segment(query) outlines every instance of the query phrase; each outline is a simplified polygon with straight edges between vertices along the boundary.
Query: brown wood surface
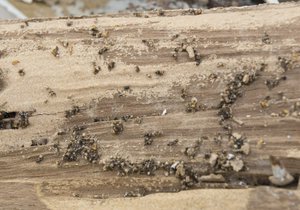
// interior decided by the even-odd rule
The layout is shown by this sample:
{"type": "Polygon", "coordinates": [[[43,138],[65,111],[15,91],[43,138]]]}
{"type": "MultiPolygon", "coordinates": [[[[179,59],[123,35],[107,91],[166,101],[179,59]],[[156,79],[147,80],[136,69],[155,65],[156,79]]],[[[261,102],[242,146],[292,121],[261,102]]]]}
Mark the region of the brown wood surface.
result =
{"type": "MultiPolygon", "coordinates": [[[[213,172],[221,174],[226,178],[226,183],[197,183],[188,189],[217,188],[237,188],[254,187],[258,185],[270,185],[268,178],[272,173],[268,156],[273,155],[280,158],[290,173],[295,177],[295,181],[286,188],[296,189],[300,168],[300,118],[291,114],[284,116],[275,116],[300,101],[299,81],[300,77],[299,57],[300,53],[300,5],[295,3],[275,6],[261,6],[241,8],[206,10],[200,15],[194,15],[190,12],[176,11],[166,11],[162,17],[153,12],[142,16],[130,14],[80,18],[32,19],[25,23],[21,21],[0,21],[0,64],[2,81],[0,96],[1,110],[8,112],[17,111],[28,111],[34,113],[29,118],[30,125],[25,128],[0,130],[0,172],[1,190],[16,191],[17,187],[33,190],[33,185],[39,193],[23,198],[30,203],[38,196],[58,199],[63,196],[79,195],[81,199],[122,197],[125,192],[145,189],[147,194],[158,192],[173,192],[182,190],[181,180],[172,175],[166,176],[162,169],[157,170],[154,176],[134,174],[126,176],[118,176],[116,171],[104,171],[103,167],[105,160],[118,155],[135,163],[152,158],[156,161],[173,163],[177,161],[182,161],[196,170],[199,177],[213,172]],[[250,155],[234,153],[229,142],[228,136],[220,124],[219,107],[222,93],[237,73],[257,73],[256,80],[248,85],[244,85],[238,90],[243,94],[232,105],[234,119],[242,121],[242,126],[230,119],[225,121],[233,126],[233,131],[244,135],[251,148],[250,155]],[[71,131],[74,126],[82,126],[86,128],[83,132],[98,139],[97,143],[100,160],[92,164],[82,158],[74,162],[62,162],[62,158],[71,139],[71,131]],[[233,153],[243,160],[245,168],[239,172],[231,171],[213,170],[204,156],[211,153],[233,153]],[[192,47],[202,56],[200,65],[188,57],[188,52],[179,52],[177,61],[172,55],[175,49],[183,44],[192,47]],[[127,122],[123,121],[124,131],[119,135],[112,134],[112,124],[115,120],[127,115],[133,116],[127,122]],[[186,106],[194,96],[198,99],[198,104],[205,104],[208,109],[190,113],[186,113],[186,106]],[[205,136],[209,137],[198,147],[195,158],[187,157],[183,151],[205,136]],[[279,84],[270,91],[264,82],[277,76],[287,76],[279,84]],[[155,137],[152,145],[144,146],[144,133],[159,131],[161,136],[155,137]],[[45,138],[49,140],[48,145],[31,147],[31,140],[45,138]],[[79,106],[79,113],[69,118],[65,118],[65,111],[72,109],[72,106],[79,106]],[[101,32],[108,32],[107,36],[100,38],[91,35],[91,29],[96,27],[101,32]],[[285,58],[290,64],[286,69],[282,67],[278,57],[285,58]],[[263,108],[259,103],[269,95],[269,107],[263,108]],[[93,73],[93,62],[102,67],[98,74],[93,73]],[[60,55],[57,59],[51,52],[58,45],[60,55]],[[108,46],[108,51],[99,56],[98,52],[103,46],[108,46]],[[106,65],[113,60],[116,64],[110,72],[106,65]],[[175,146],[167,146],[168,142],[176,139],[180,142],[175,146]],[[266,32],[269,36],[270,44],[262,41],[266,32]],[[40,164],[35,161],[39,155],[43,155],[44,159],[40,164]],[[219,134],[223,137],[217,144],[214,139],[219,134]],[[52,146],[59,142],[60,153],[52,146]],[[260,148],[258,144],[262,139],[266,143],[260,148]],[[186,97],[182,98],[182,89],[186,89],[186,97]],[[59,130],[64,130],[66,134],[56,135],[59,130]],[[22,76],[18,73],[21,68],[26,73],[22,76]],[[155,71],[164,71],[163,75],[157,75],[155,71]],[[140,73],[135,71],[136,64],[140,69],[140,73]],[[131,90],[124,90],[124,86],[129,86],[131,90]],[[161,115],[166,108],[167,114],[161,115]],[[66,26],[71,20],[72,26],[66,26]]],[[[37,209],[42,209],[44,204],[34,201],[37,209]]]]}

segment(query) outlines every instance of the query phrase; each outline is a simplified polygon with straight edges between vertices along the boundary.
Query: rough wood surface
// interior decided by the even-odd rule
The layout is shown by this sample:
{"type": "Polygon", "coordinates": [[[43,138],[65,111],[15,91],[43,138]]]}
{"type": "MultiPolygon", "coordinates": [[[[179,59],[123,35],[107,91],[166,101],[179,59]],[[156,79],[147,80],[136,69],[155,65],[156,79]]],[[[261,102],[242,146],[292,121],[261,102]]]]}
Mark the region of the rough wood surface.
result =
{"type": "MultiPolygon", "coordinates": [[[[299,58],[300,54],[300,4],[269,6],[206,10],[200,15],[195,15],[193,11],[168,11],[161,13],[118,15],[80,18],[34,19],[26,21],[0,21],[0,52],[1,84],[0,100],[1,110],[7,112],[24,111],[32,113],[29,119],[30,125],[26,128],[0,130],[0,178],[2,190],[12,193],[19,188],[28,188],[28,193],[23,199],[25,209],[32,205],[39,209],[48,208],[59,209],[76,201],[85,201],[87,206],[93,205],[89,199],[122,197],[125,193],[142,190],[147,194],[158,192],[176,192],[182,189],[184,181],[174,175],[165,176],[166,171],[161,168],[155,171],[153,176],[133,173],[127,176],[117,176],[118,171],[104,171],[103,167],[111,157],[119,156],[135,164],[147,160],[154,160],[157,166],[167,162],[184,161],[185,165],[193,168],[198,177],[212,173],[223,174],[226,183],[194,183],[186,189],[209,188],[245,188],[263,184],[269,185],[268,177],[272,174],[269,156],[273,155],[280,158],[295,180],[288,188],[295,190],[300,170],[300,121],[297,109],[292,106],[300,100],[299,84],[300,74],[299,58]],[[232,125],[233,131],[246,137],[245,143],[250,143],[249,155],[234,152],[231,138],[220,123],[220,103],[222,96],[237,74],[255,76],[255,82],[243,81],[238,90],[242,95],[228,105],[232,110],[233,118],[221,122],[232,125]],[[73,126],[84,126],[83,134],[97,138],[95,145],[101,158],[92,164],[80,156],[77,161],[63,161],[63,157],[71,140],[73,126]],[[225,170],[211,167],[207,158],[212,152],[226,158],[230,153],[243,161],[244,167],[239,173],[229,167],[225,170]],[[203,110],[187,112],[187,105],[195,97],[203,110]],[[123,123],[123,131],[118,136],[111,131],[116,119],[123,123]],[[160,136],[154,136],[152,145],[144,145],[144,134],[158,132],[160,136]],[[188,46],[200,54],[200,59],[189,58],[187,50],[179,50],[188,46]],[[31,140],[48,138],[48,145],[32,146],[31,140]],[[265,84],[267,80],[276,81],[276,77],[281,78],[278,85],[270,90],[265,84]],[[73,109],[76,114],[66,118],[66,111],[73,109]],[[178,138],[178,144],[172,147],[166,144],[178,138]],[[179,49],[177,60],[173,55],[175,47],[179,49]],[[67,200],[65,204],[56,201],[63,198],[67,200]],[[44,160],[35,163],[41,154],[44,160]],[[108,48],[107,52],[99,53],[104,47],[108,48]],[[57,135],[58,131],[65,131],[63,135],[57,135]],[[43,202],[35,201],[39,197],[43,202]],[[195,146],[200,139],[200,146],[195,146]],[[140,72],[135,71],[138,65],[140,72]],[[188,149],[187,155],[183,152],[188,149]]],[[[248,208],[261,205],[250,200],[248,208]]],[[[4,196],[1,206],[10,205],[4,196]]],[[[184,191],[177,197],[184,200],[184,191]]],[[[299,203],[298,193],[293,201],[299,203]]],[[[17,197],[22,197],[20,190],[17,197]]]]}

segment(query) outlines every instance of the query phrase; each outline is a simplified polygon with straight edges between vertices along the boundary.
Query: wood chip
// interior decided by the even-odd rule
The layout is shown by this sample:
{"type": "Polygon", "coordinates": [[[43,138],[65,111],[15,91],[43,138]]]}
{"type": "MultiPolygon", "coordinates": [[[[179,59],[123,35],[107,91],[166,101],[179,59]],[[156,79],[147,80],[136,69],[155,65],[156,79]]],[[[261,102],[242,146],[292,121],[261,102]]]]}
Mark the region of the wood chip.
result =
{"type": "Polygon", "coordinates": [[[200,181],[205,182],[225,182],[225,178],[220,174],[217,175],[213,174],[209,174],[211,175],[201,176],[199,179],[200,181]]]}
{"type": "Polygon", "coordinates": [[[244,166],[244,162],[243,161],[239,159],[234,159],[236,160],[230,160],[230,164],[232,167],[234,171],[238,172],[242,170],[244,166]]]}

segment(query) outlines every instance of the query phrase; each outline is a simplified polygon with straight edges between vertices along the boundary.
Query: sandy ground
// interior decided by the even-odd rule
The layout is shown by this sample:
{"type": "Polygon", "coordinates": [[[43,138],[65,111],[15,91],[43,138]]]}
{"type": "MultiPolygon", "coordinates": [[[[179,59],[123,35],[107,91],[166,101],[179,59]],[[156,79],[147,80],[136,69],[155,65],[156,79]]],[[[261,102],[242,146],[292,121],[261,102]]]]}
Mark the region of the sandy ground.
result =
{"type": "Polygon", "coordinates": [[[147,202],[145,209],[167,209],[171,207],[175,209],[260,209],[264,202],[274,209],[296,209],[299,204],[299,194],[296,190],[300,167],[299,154],[300,138],[299,117],[291,114],[282,115],[300,98],[299,91],[300,68],[299,64],[300,5],[295,3],[275,6],[205,10],[201,16],[179,11],[165,12],[164,16],[160,16],[155,12],[149,13],[147,19],[136,14],[88,17],[84,18],[34,19],[26,21],[0,21],[0,64],[1,68],[0,99],[1,109],[7,112],[20,111],[30,111],[34,113],[29,118],[30,125],[23,129],[1,129],[0,148],[0,181],[6,189],[1,197],[0,208],[6,207],[28,209],[71,209],[114,209],[135,207],[139,209],[147,202]],[[105,160],[118,154],[134,163],[153,158],[161,163],[183,161],[195,170],[199,177],[214,172],[225,176],[225,183],[197,183],[187,189],[193,190],[174,194],[164,193],[181,191],[184,180],[168,174],[162,169],[155,171],[155,175],[137,174],[118,176],[116,171],[104,171],[105,160]],[[220,101],[220,95],[236,73],[246,73],[260,72],[256,81],[241,88],[243,94],[232,106],[234,116],[244,124],[228,120],[235,131],[246,136],[251,149],[249,155],[234,151],[228,136],[220,125],[217,105],[220,101]],[[78,161],[61,163],[69,145],[73,126],[84,126],[83,136],[94,136],[97,140],[95,146],[101,157],[92,165],[81,155],[78,161]],[[279,190],[273,187],[253,188],[258,185],[271,185],[267,178],[272,174],[269,159],[271,154],[281,157],[287,168],[295,177],[295,181],[287,189],[279,190]],[[211,167],[204,154],[219,153],[234,153],[245,165],[242,171],[220,170],[211,167]],[[183,43],[191,46],[203,56],[199,65],[184,52],[180,52],[176,61],[171,53],[183,43]],[[187,113],[186,108],[194,96],[209,108],[187,113]],[[121,199],[126,192],[144,188],[148,196],[134,199],[121,199]],[[144,146],[144,134],[153,131],[162,131],[161,136],[155,137],[152,145],[144,146]],[[277,75],[287,77],[271,90],[266,87],[265,81],[277,75]],[[119,136],[113,133],[115,118],[123,122],[124,130],[119,136]],[[31,140],[48,138],[48,145],[31,146],[31,140]],[[278,59],[281,55],[293,64],[286,71],[278,59]],[[78,106],[79,112],[70,117],[64,116],[74,106],[78,106]],[[197,150],[193,158],[185,154],[186,147],[197,150]],[[192,147],[202,136],[207,136],[199,148],[192,147]],[[179,139],[178,145],[170,147],[168,143],[175,139],[179,139]],[[270,37],[269,43],[262,42],[266,32],[270,37]],[[108,52],[98,54],[103,47],[108,47],[108,52]],[[261,101],[270,97],[267,105],[261,105],[261,101]],[[262,138],[264,142],[261,148],[256,145],[262,138]],[[186,96],[182,97],[182,89],[186,89],[186,96]],[[27,194],[17,188],[28,189],[27,194]],[[108,68],[113,60],[116,66],[108,68]],[[98,31],[99,35],[93,36],[93,31],[98,31]],[[219,188],[243,188],[231,190],[219,188]],[[262,62],[266,67],[261,71],[262,62]],[[44,159],[37,163],[41,155],[44,159]],[[138,64],[140,72],[135,71],[138,64]],[[282,91],[286,98],[280,97],[282,91]],[[162,114],[166,108],[168,114],[162,114]],[[128,115],[134,116],[123,120],[128,115]],[[57,134],[65,130],[65,134],[57,134]],[[219,140],[218,133],[223,137],[219,140]]]}

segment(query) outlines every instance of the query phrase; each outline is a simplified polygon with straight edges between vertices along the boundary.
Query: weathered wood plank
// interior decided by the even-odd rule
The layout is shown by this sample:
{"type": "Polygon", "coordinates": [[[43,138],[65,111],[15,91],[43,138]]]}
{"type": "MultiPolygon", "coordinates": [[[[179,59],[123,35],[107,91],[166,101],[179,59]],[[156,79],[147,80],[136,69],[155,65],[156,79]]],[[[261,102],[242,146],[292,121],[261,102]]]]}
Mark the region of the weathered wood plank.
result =
{"type": "Polygon", "coordinates": [[[166,12],[164,17],[150,12],[149,18],[120,15],[67,19],[34,19],[28,21],[28,26],[20,21],[0,22],[0,63],[2,83],[0,97],[1,110],[6,112],[19,111],[34,112],[29,118],[30,125],[25,128],[0,130],[0,181],[5,182],[18,182],[25,179],[30,183],[38,185],[42,196],[63,196],[78,195],[82,198],[106,197],[121,197],[127,192],[136,193],[172,192],[184,189],[209,188],[241,188],[270,183],[267,177],[272,174],[269,156],[273,155],[280,158],[295,180],[288,188],[296,189],[300,168],[299,159],[300,129],[299,108],[292,107],[300,100],[299,83],[300,76],[299,57],[300,7],[297,3],[274,6],[263,6],[235,9],[206,10],[200,15],[180,15],[182,11],[166,12]],[[123,169],[103,171],[110,157],[123,157],[131,167],[137,167],[139,172],[126,176],[117,176],[123,169]],[[91,136],[98,140],[83,147],[74,141],[71,145],[73,126],[83,126],[84,130],[76,137],[91,136]],[[86,156],[99,153],[100,157],[92,164],[77,154],[78,160],[69,162],[71,155],[65,152],[78,145],[86,156]],[[226,90],[230,92],[230,102],[222,103],[226,107],[231,107],[233,116],[221,122],[220,110],[221,94],[226,94],[226,90]],[[223,174],[226,183],[210,183],[196,182],[193,178],[212,173],[223,174]],[[184,161],[187,175],[166,174],[168,168],[177,161],[184,161]],[[244,168],[237,172],[226,166],[231,162],[225,159],[232,154],[243,162],[244,168]],[[243,135],[246,139],[232,143],[233,135],[223,128],[230,124],[233,132],[243,135]],[[250,144],[249,155],[236,152],[233,145],[250,144]],[[117,120],[123,123],[123,130],[118,136],[112,132],[113,124],[117,120]],[[31,140],[48,138],[48,145],[31,147],[31,140]],[[191,58],[182,46],[192,47],[201,57],[191,58]],[[151,159],[155,160],[154,174],[141,163],[151,159]],[[208,157],[217,152],[219,159],[216,167],[211,165],[208,157]],[[197,98],[197,112],[187,112],[187,103],[193,109],[191,101],[197,98]],[[266,85],[267,80],[280,83],[269,89],[266,85]],[[153,138],[152,145],[145,145],[145,133],[148,140],[153,138]],[[173,55],[175,47],[179,49],[176,60],[173,55]],[[167,145],[178,138],[177,146],[167,145]],[[107,47],[107,52],[98,53],[103,47],[107,47]],[[255,81],[247,81],[247,74],[250,78],[255,77],[255,81]],[[234,90],[228,90],[235,80],[234,90]],[[65,112],[73,109],[68,118],[65,112]],[[71,26],[67,26],[67,21],[72,21],[71,26]],[[141,71],[136,72],[136,64],[141,71]],[[242,74],[240,80],[235,76],[242,74]],[[240,97],[234,98],[240,92],[240,97]]]}

